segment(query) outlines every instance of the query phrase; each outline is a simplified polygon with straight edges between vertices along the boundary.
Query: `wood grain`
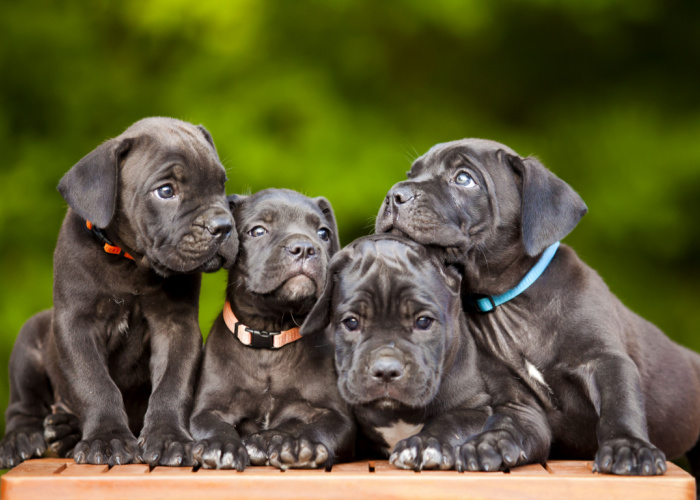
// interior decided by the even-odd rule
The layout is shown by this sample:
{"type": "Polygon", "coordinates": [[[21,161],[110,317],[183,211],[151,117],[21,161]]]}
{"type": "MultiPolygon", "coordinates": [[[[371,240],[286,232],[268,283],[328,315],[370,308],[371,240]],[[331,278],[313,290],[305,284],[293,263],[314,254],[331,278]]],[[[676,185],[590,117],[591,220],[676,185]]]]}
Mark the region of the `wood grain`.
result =
{"type": "Polygon", "coordinates": [[[553,461],[543,465],[529,465],[506,472],[480,473],[459,473],[452,471],[431,471],[415,472],[396,469],[385,461],[359,462],[335,465],[330,472],[323,470],[289,470],[283,472],[271,467],[250,467],[243,472],[229,471],[194,470],[190,468],[149,467],[145,465],[105,466],[77,465],[72,460],[54,459],[28,460],[0,478],[0,495],[3,500],[124,499],[133,500],[163,498],[174,500],[241,498],[252,499],[332,499],[370,498],[393,499],[492,499],[625,499],[644,500],[661,498],[665,500],[690,500],[695,498],[695,480],[683,470],[669,462],[667,475],[656,477],[625,477],[591,473],[590,461],[553,461]]]}

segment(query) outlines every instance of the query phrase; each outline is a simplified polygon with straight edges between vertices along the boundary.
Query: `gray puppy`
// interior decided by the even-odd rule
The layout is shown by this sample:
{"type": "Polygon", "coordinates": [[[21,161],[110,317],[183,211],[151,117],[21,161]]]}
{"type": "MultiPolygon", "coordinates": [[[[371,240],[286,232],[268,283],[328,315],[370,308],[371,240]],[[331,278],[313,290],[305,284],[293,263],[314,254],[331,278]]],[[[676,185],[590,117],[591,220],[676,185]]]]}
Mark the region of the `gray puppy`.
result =
{"type": "Polygon", "coordinates": [[[510,374],[505,366],[487,352],[480,352],[467,328],[460,298],[460,277],[452,268],[443,269],[441,262],[431,257],[424,247],[408,239],[391,235],[373,235],[355,241],[333,257],[323,294],[303,325],[300,333],[307,335],[328,328],[335,339],[335,356],[340,393],[351,405],[364,437],[358,440],[363,453],[390,455],[390,461],[397,467],[419,470],[423,469],[494,470],[546,459],[549,449],[549,431],[544,413],[533,394],[510,374]]]}
{"type": "Polygon", "coordinates": [[[471,309],[469,327],[484,348],[489,349],[538,395],[553,432],[552,457],[595,459],[595,469],[606,473],[651,475],[666,472],[664,453],[674,458],[687,452],[695,473],[700,470],[696,445],[700,431],[700,356],[670,341],[658,328],[631,312],[611,293],[598,274],[581,261],[571,248],[556,243],[573,229],[587,210],[579,195],[532,157],[523,158],[507,146],[488,140],[470,139],[437,145],[414,162],[406,180],[391,188],[376,220],[376,232],[397,232],[436,249],[443,259],[459,268],[464,276],[462,294],[465,306],[471,309]],[[522,281],[531,270],[540,277],[522,281]]]}
{"type": "Polygon", "coordinates": [[[333,462],[351,457],[354,440],[354,426],[348,409],[337,391],[331,342],[322,335],[300,338],[297,328],[311,309],[324,286],[329,259],[339,248],[338,232],[332,208],[325,198],[312,199],[290,190],[268,189],[247,197],[234,195],[229,198],[239,234],[240,250],[235,266],[230,270],[224,310],[214,324],[207,340],[191,425],[193,436],[199,441],[193,450],[194,458],[206,468],[235,468],[242,471],[249,459],[253,465],[269,464],[283,469],[329,467],[333,462]]]}
{"type": "Polygon", "coordinates": [[[188,425],[195,376],[201,354],[201,334],[198,324],[198,300],[202,272],[231,266],[237,253],[237,241],[225,194],[226,175],[210,135],[203,127],[168,118],[149,118],[136,122],[121,135],[106,142],[84,157],[61,179],[58,189],[70,206],[60,231],[54,257],[54,308],[31,317],[19,333],[10,361],[10,403],[6,413],[6,434],[0,445],[0,468],[12,467],[29,458],[42,455],[46,448],[44,425],[52,449],[60,455],[72,453],[77,463],[120,464],[143,460],[150,464],[179,465],[190,461],[187,448],[191,441],[188,425]]]}

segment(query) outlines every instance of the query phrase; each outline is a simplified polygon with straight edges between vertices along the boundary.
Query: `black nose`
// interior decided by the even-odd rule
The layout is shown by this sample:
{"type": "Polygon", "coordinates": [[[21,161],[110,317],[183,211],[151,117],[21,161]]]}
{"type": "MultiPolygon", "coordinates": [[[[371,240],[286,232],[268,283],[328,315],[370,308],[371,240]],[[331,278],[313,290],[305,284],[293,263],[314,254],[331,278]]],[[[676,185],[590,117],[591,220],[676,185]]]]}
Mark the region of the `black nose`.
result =
{"type": "Polygon", "coordinates": [[[311,242],[305,241],[297,241],[285,247],[288,252],[297,258],[307,258],[316,255],[316,250],[311,242]]]}
{"type": "Polygon", "coordinates": [[[396,186],[388,193],[387,197],[387,201],[393,202],[395,206],[396,205],[402,205],[414,199],[415,195],[413,191],[409,187],[403,186],[396,186]]]}
{"type": "Polygon", "coordinates": [[[388,383],[394,382],[402,377],[404,373],[404,365],[400,360],[392,356],[381,356],[372,363],[370,370],[371,377],[377,381],[377,382],[388,383]]]}
{"type": "Polygon", "coordinates": [[[232,230],[233,226],[231,218],[222,216],[216,216],[208,221],[206,224],[206,227],[210,234],[216,237],[221,237],[225,238],[229,236],[232,230]]]}

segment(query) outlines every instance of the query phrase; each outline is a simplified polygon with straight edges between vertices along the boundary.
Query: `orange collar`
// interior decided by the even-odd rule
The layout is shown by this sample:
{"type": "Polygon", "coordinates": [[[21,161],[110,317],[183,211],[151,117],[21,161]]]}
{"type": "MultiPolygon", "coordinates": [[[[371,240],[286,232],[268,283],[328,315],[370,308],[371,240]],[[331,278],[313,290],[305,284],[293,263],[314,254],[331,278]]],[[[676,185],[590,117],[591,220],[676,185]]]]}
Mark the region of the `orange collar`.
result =
{"type": "Polygon", "coordinates": [[[239,322],[232,310],[229,301],[226,300],[223,312],[223,317],[226,325],[229,329],[238,339],[244,345],[256,348],[276,349],[280,348],[301,338],[298,327],[279,332],[270,332],[259,330],[255,330],[247,327],[239,322]]]}
{"type": "Polygon", "coordinates": [[[105,252],[116,255],[125,257],[131,260],[136,260],[130,254],[126,252],[121,248],[112,244],[112,242],[107,238],[105,234],[101,229],[94,227],[90,221],[86,221],[86,226],[97,239],[103,244],[103,248],[105,252]]]}

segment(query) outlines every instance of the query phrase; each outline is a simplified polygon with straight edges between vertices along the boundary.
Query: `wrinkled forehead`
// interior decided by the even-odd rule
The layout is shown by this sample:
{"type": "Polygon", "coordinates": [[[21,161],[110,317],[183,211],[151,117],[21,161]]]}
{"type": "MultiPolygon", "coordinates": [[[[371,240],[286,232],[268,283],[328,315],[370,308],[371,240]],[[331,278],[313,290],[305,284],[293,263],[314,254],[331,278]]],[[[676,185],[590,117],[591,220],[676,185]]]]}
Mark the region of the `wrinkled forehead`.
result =
{"type": "Polygon", "coordinates": [[[127,162],[135,166],[148,164],[157,165],[162,169],[173,168],[173,164],[181,175],[188,174],[204,175],[218,181],[225,179],[226,172],[224,167],[219,160],[212,145],[206,140],[202,132],[191,124],[174,119],[158,118],[150,118],[137,122],[126,130],[120,137],[125,138],[132,138],[136,140],[135,150],[127,157],[127,162]]]}
{"type": "Polygon", "coordinates": [[[460,155],[472,160],[478,161],[482,163],[491,158],[495,158],[499,151],[504,151],[512,155],[519,156],[514,150],[507,146],[492,140],[471,138],[437,144],[432,147],[423,155],[414,161],[411,170],[411,176],[419,175],[424,172],[428,172],[435,173],[447,167],[451,159],[460,155]]]}
{"type": "Polygon", "coordinates": [[[372,240],[353,245],[351,261],[346,265],[341,273],[342,290],[341,299],[346,301],[359,296],[370,297],[379,302],[398,301],[414,298],[435,302],[447,286],[425,252],[406,244],[390,240],[370,241],[372,240]]]}
{"type": "Polygon", "coordinates": [[[283,225],[305,225],[317,229],[321,222],[327,222],[323,213],[317,205],[307,197],[296,192],[283,190],[265,190],[251,196],[244,201],[241,213],[243,220],[257,220],[269,223],[275,223],[283,225]]]}

